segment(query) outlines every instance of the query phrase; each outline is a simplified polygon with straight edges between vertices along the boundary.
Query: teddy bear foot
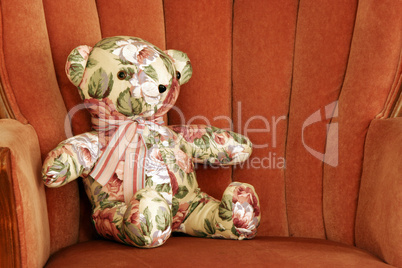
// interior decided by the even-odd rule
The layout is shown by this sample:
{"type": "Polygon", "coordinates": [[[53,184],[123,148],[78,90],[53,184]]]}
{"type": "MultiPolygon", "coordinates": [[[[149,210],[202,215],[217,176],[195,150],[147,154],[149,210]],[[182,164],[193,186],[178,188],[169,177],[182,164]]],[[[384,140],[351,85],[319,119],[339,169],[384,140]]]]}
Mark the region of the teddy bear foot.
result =
{"type": "Polygon", "coordinates": [[[194,236],[203,237],[220,238],[241,240],[246,239],[251,239],[256,235],[258,226],[261,218],[259,200],[252,185],[238,182],[234,182],[229,185],[225,191],[221,202],[209,196],[205,193],[200,193],[194,201],[192,205],[195,209],[189,212],[190,214],[177,230],[194,236]]]}
{"type": "Polygon", "coordinates": [[[172,216],[170,207],[166,201],[157,191],[150,189],[141,189],[133,197],[127,207],[124,217],[124,234],[126,238],[125,242],[134,246],[144,248],[151,248],[160,246],[165,243],[170,236],[172,231],[171,225],[172,223],[172,216]]]}
{"type": "Polygon", "coordinates": [[[151,189],[142,189],[134,195],[129,204],[122,202],[105,202],[94,210],[92,217],[96,229],[99,234],[105,238],[115,240],[130,245],[143,248],[152,248],[164,244],[171,234],[172,216],[170,207],[164,198],[157,192],[151,189]]]}
{"type": "Polygon", "coordinates": [[[245,239],[250,239],[255,237],[260,221],[261,216],[260,213],[260,206],[258,197],[253,186],[246,183],[232,182],[225,191],[219,207],[219,218],[225,221],[230,220],[233,224],[231,231],[234,236],[232,238],[240,240],[245,239]]]}

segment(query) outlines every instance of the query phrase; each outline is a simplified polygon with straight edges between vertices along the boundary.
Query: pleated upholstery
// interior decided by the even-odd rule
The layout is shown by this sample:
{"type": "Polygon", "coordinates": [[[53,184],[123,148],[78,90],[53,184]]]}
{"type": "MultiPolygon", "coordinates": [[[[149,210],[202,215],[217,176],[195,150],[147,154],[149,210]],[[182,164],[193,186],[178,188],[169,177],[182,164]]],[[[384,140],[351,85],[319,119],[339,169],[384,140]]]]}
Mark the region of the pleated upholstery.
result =
{"type": "Polygon", "coordinates": [[[165,29],[164,18],[163,1],[161,0],[144,1],[138,0],[125,0],[121,1],[113,0],[96,0],[98,10],[102,36],[107,37],[119,35],[136,36],[148,41],[162,49],[165,49],[165,29]]]}
{"type": "Polygon", "coordinates": [[[377,2],[371,1],[340,1],[332,3],[320,1],[280,2],[275,13],[275,2],[253,3],[236,1],[234,6],[233,45],[233,118],[238,131],[247,134],[254,144],[266,148],[255,148],[253,157],[246,169],[235,169],[233,178],[253,183],[262,197],[263,215],[260,233],[273,235],[285,235],[301,237],[324,238],[349,244],[354,244],[354,227],[366,129],[373,118],[386,116],[389,104],[395,101],[395,92],[400,82],[401,21],[396,18],[401,6],[399,1],[377,2]],[[285,157],[286,167],[281,169],[281,157],[285,157]]]}
{"type": "MultiPolygon", "coordinates": [[[[348,0],[330,1],[281,0],[263,1],[230,0],[214,1],[171,0],[133,1],[101,0],[41,1],[1,0],[2,32],[1,81],[14,106],[19,109],[18,118],[22,123],[26,119],[35,129],[39,139],[42,158],[65,138],[64,121],[68,111],[81,102],[77,90],[68,80],[64,72],[64,65],[69,52],[79,45],[93,45],[103,37],[118,35],[140,36],[163,49],[177,49],[186,52],[192,62],[193,78],[183,86],[176,106],[169,114],[169,124],[201,123],[234,130],[248,136],[254,144],[254,152],[249,161],[233,168],[198,167],[197,176],[201,189],[219,199],[227,185],[232,181],[248,182],[254,185],[261,201],[262,219],[259,236],[289,236],[327,239],[353,245],[356,213],[363,159],[363,150],[367,129],[374,118],[388,117],[401,83],[402,3],[397,0],[348,0]]],[[[46,190],[50,230],[50,251],[55,252],[62,248],[94,237],[87,198],[79,190],[78,184],[74,182],[60,188],[46,190]]],[[[73,116],[72,127],[75,135],[90,130],[88,112],[82,111],[73,116]]]]}
{"type": "MultiPolygon", "coordinates": [[[[334,241],[339,241],[350,244],[354,244],[354,232],[355,220],[362,168],[363,153],[366,134],[371,121],[380,114],[387,104],[387,98],[393,96],[395,79],[400,81],[402,34],[402,22],[400,14],[402,14],[402,3],[396,0],[379,1],[368,0],[359,2],[355,26],[348,64],[343,86],[340,93],[338,115],[336,121],[339,125],[338,139],[328,138],[327,146],[331,147],[333,142],[338,142],[339,163],[337,167],[324,165],[323,190],[323,209],[327,238],[334,241]]],[[[336,136],[332,128],[329,129],[329,137],[336,136]]]]}
{"type": "MultiPolygon", "coordinates": [[[[68,111],[71,111],[71,109],[82,101],[75,86],[70,82],[65,74],[65,66],[66,60],[70,52],[79,45],[87,45],[92,46],[101,39],[101,34],[96,4],[94,0],[78,1],[70,1],[61,3],[49,0],[51,1],[43,1],[44,8],[54,64],[59,87],[68,111]],[[72,19],[59,19],[63,17],[72,19]]],[[[75,134],[83,133],[90,130],[90,118],[88,112],[81,110],[72,117],[72,127],[75,134]]]]}
{"type": "Polygon", "coordinates": [[[285,5],[284,1],[256,1],[252,3],[246,1],[235,1],[234,12],[233,39],[233,111],[234,129],[250,138],[254,145],[253,154],[250,161],[242,168],[235,168],[234,175],[234,180],[243,180],[255,185],[257,193],[261,196],[261,205],[263,209],[262,223],[259,232],[264,235],[283,236],[288,236],[288,225],[286,211],[285,180],[285,167],[284,163],[287,126],[287,116],[289,108],[289,101],[292,79],[292,71],[295,30],[297,15],[298,1],[287,1],[285,5]]]}
{"type": "Polygon", "coordinates": [[[300,3],[296,28],[293,76],[290,103],[286,152],[286,191],[290,236],[325,238],[322,201],[323,197],[322,190],[323,160],[327,160],[322,155],[326,148],[326,128],[334,112],[334,106],[330,104],[337,100],[342,86],[345,74],[353,32],[357,1],[340,1],[334,2],[312,1],[301,1],[300,3]],[[310,123],[311,116],[318,111],[319,118],[316,122],[310,123]],[[319,152],[314,156],[312,152],[319,152]],[[313,151],[308,151],[310,147],[313,151]]]}

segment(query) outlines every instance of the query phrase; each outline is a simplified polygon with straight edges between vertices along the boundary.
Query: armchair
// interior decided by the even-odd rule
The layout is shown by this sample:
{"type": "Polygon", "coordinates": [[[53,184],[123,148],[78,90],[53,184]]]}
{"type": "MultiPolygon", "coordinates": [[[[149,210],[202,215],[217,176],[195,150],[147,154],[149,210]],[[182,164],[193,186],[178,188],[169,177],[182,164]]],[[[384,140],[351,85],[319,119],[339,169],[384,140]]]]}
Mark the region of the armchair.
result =
{"type": "MultiPolygon", "coordinates": [[[[162,264],[168,267],[196,266],[319,267],[402,267],[402,145],[402,98],[401,93],[402,71],[401,51],[402,43],[402,2],[398,0],[306,1],[263,1],[119,0],[70,0],[62,1],[42,0],[0,0],[0,212],[0,267],[85,267],[107,265],[114,267],[141,265],[152,267],[162,264]],[[229,241],[177,236],[170,239],[160,248],[143,250],[100,239],[91,224],[89,203],[80,182],[76,181],[57,189],[45,189],[40,177],[42,161],[48,152],[66,138],[65,121],[68,111],[81,102],[78,92],[64,74],[64,65],[70,50],[81,44],[94,44],[103,37],[115,35],[138,36],[162,48],[173,48],[186,51],[193,63],[194,74],[191,81],[183,87],[175,110],[168,115],[169,124],[190,123],[209,123],[222,128],[230,128],[249,137],[254,144],[254,152],[247,164],[230,168],[198,167],[197,176],[201,188],[219,199],[230,180],[252,183],[260,197],[262,220],[256,239],[247,241],[229,241]]],[[[72,117],[71,131],[77,134],[90,130],[89,115],[81,110],[72,117]]]]}

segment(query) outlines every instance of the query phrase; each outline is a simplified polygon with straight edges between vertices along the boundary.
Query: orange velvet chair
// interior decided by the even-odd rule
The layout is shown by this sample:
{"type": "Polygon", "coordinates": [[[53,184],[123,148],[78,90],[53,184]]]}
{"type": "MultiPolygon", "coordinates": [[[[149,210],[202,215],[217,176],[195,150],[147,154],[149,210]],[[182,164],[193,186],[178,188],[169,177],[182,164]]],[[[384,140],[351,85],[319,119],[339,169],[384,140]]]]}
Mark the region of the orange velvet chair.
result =
{"type": "MultiPolygon", "coordinates": [[[[0,0],[0,76],[1,80],[0,161],[0,263],[2,267],[75,267],[116,266],[129,267],[134,265],[177,267],[195,266],[318,267],[363,267],[402,266],[402,102],[401,98],[402,64],[402,2],[398,0],[299,1],[295,0],[248,1],[134,0],[70,0],[62,1],[42,0],[0,0]],[[144,250],[98,239],[91,224],[89,203],[79,181],[54,189],[45,189],[40,177],[42,161],[48,152],[66,137],[64,123],[68,111],[81,101],[77,91],[64,74],[64,65],[69,51],[81,44],[92,45],[102,38],[114,35],[138,36],[162,48],[172,48],[185,51],[192,61],[194,73],[189,83],[183,86],[177,105],[188,123],[210,123],[219,127],[233,129],[248,136],[256,146],[251,159],[245,165],[232,168],[199,168],[197,175],[202,189],[219,199],[230,181],[240,180],[254,185],[261,199],[262,219],[257,238],[247,241],[216,240],[178,236],[170,238],[160,249],[144,250]]],[[[75,134],[90,130],[89,115],[83,111],[73,116],[72,127],[75,134]]],[[[168,115],[169,124],[179,124],[181,118],[176,110],[168,115]]]]}

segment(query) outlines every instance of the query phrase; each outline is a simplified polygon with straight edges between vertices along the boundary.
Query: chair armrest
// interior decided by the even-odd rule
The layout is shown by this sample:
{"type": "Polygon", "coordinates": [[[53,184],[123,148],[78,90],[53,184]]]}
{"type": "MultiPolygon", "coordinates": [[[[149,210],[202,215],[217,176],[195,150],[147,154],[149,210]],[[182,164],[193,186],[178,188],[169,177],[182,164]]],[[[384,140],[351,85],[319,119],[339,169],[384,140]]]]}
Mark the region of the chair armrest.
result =
{"type": "Polygon", "coordinates": [[[20,259],[20,255],[18,233],[17,215],[14,195],[11,174],[11,157],[9,148],[0,147],[0,205],[1,209],[0,228],[0,233],[2,234],[0,237],[0,267],[21,267],[20,259]]]}
{"type": "Polygon", "coordinates": [[[41,159],[38,139],[35,131],[32,126],[23,124],[18,121],[11,119],[0,119],[0,126],[0,217],[0,263],[2,267],[43,267],[49,257],[50,247],[50,243],[49,226],[44,186],[41,179],[41,159]]]}
{"type": "Polygon", "coordinates": [[[356,235],[356,246],[375,254],[391,265],[402,267],[402,154],[402,117],[398,118],[373,120],[371,124],[366,138],[363,169],[357,212],[355,233],[356,235]]]}

